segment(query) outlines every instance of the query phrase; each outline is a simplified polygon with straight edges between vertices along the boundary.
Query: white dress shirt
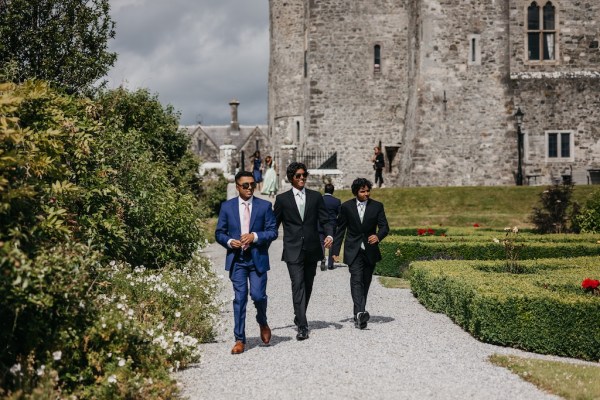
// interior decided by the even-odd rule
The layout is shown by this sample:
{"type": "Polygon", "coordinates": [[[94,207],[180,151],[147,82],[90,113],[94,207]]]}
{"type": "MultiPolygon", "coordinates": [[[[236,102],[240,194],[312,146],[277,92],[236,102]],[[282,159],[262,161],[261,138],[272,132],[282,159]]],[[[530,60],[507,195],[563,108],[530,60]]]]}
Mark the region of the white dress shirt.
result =
{"type": "MultiPolygon", "coordinates": [[[[253,195],[246,201],[244,201],[239,195],[238,198],[238,209],[240,224],[240,226],[243,226],[243,222],[245,207],[244,203],[248,203],[249,204],[249,208],[250,216],[252,215],[253,199],[253,195]]],[[[254,232],[250,232],[253,234],[254,238],[253,242],[257,242],[258,238],[257,234],[254,232]]],[[[232,249],[230,242],[235,239],[229,239],[227,242],[228,247],[232,249]]]]}

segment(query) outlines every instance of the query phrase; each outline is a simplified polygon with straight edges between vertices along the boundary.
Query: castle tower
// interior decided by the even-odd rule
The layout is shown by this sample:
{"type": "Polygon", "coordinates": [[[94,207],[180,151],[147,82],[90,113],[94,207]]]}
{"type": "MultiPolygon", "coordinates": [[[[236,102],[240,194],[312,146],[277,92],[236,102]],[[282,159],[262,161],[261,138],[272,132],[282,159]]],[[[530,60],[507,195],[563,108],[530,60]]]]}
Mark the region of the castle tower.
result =
{"type": "Polygon", "coordinates": [[[272,145],[276,148],[283,144],[294,144],[300,147],[303,140],[305,96],[304,91],[305,27],[305,0],[269,0],[270,10],[270,54],[269,77],[269,134],[272,145]]]}

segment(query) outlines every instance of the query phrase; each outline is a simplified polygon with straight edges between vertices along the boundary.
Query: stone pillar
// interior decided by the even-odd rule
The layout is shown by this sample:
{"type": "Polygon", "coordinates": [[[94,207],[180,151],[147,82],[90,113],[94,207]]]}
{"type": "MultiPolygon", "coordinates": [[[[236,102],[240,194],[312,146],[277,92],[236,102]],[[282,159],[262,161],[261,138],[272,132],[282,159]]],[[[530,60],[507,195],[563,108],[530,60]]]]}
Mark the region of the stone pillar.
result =
{"type": "Polygon", "coordinates": [[[237,194],[235,188],[234,178],[236,171],[237,151],[237,147],[231,144],[224,144],[219,147],[220,151],[219,159],[223,169],[223,176],[227,179],[228,183],[227,190],[227,199],[234,198],[237,194]]]}

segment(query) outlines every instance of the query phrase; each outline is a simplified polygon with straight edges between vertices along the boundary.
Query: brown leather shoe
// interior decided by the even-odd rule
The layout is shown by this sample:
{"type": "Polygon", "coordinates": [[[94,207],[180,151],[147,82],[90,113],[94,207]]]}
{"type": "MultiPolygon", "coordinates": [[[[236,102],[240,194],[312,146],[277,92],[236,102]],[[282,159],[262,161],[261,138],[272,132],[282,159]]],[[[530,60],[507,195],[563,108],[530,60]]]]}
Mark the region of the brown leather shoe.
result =
{"type": "Polygon", "coordinates": [[[260,332],[261,340],[262,340],[264,344],[269,344],[271,337],[271,331],[268,325],[260,325],[260,332]]]}
{"type": "Polygon", "coordinates": [[[243,342],[239,340],[235,342],[235,344],[231,351],[231,354],[240,354],[244,352],[245,346],[243,342]]]}

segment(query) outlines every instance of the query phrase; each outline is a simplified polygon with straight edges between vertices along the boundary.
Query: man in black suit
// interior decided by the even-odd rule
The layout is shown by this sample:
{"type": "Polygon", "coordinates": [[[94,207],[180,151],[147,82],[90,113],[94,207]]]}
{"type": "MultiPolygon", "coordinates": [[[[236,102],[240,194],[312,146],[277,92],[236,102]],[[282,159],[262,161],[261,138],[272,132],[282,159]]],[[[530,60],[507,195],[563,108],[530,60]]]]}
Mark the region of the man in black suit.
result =
{"type": "Polygon", "coordinates": [[[337,222],[337,231],[335,235],[332,252],[334,259],[338,261],[340,249],[345,235],[344,258],[344,263],[348,265],[351,276],[350,281],[351,293],[354,305],[353,313],[356,328],[365,329],[370,316],[366,309],[367,297],[376,263],[382,259],[378,244],[389,233],[389,227],[382,203],[370,199],[370,194],[373,184],[365,178],[356,178],[352,184],[351,189],[356,198],[347,201],[342,204],[337,222]]]}
{"type": "MultiPolygon", "coordinates": [[[[324,188],[323,199],[329,215],[329,220],[333,226],[335,226],[341,205],[341,201],[337,198],[333,196],[335,188],[333,184],[327,183],[324,188]]],[[[332,254],[330,250],[327,260],[327,268],[330,270],[334,269],[334,264],[332,254]]],[[[323,230],[321,228],[320,235],[322,244],[324,244],[325,235],[323,230]]],[[[335,227],[334,229],[334,235],[335,233],[335,227]]]]}
{"type": "Polygon", "coordinates": [[[294,322],[298,328],[297,340],[304,340],[308,338],[308,324],[306,314],[306,310],[311,296],[314,278],[316,274],[317,263],[324,258],[319,237],[318,223],[322,225],[327,236],[324,242],[326,249],[332,246],[333,226],[330,222],[322,195],[319,192],[304,188],[309,173],[303,163],[293,162],[287,167],[286,174],[292,185],[292,189],[276,196],[274,210],[278,228],[283,223],[283,249],[282,260],[286,262],[291,281],[294,310],[295,315],[294,322]]]}

